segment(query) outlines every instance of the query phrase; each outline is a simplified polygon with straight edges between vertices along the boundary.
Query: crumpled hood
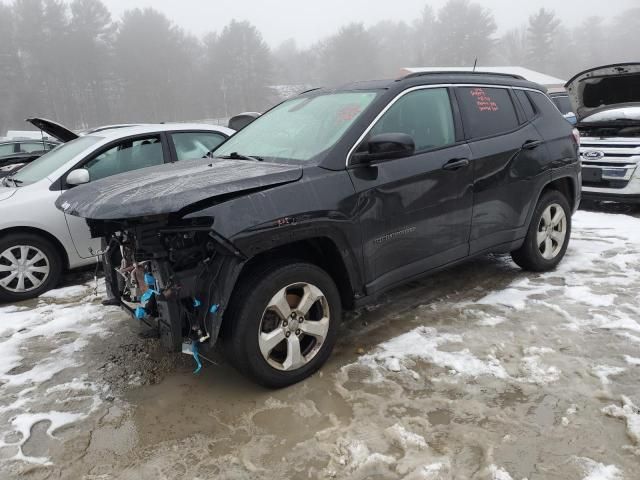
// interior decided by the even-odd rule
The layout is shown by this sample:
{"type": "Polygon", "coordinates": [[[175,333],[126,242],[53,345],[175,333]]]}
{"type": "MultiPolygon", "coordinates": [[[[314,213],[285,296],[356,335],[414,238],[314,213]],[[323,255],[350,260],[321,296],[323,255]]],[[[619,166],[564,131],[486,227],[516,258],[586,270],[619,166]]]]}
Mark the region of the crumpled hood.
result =
{"type": "Polygon", "coordinates": [[[102,220],[112,220],[175,213],[197,202],[213,199],[220,196],[268,187],[295,181],[301,178],[303,169],[299,166],[239,160],[208,159],[208,160],[185,161],[137,170],[113,176],[73,188],[63,194],[56,202],[56,206],[68,214],[86,218],[102,220]]]}
{"type": "Polygon", "coordinates": [[[566,83],[565,87],[575,108],[578,121],[582,121],[590,115],[608,109],[636,105],[640,105],[640,63],[626,63],[593,68],[580,73],[566,83]]]}

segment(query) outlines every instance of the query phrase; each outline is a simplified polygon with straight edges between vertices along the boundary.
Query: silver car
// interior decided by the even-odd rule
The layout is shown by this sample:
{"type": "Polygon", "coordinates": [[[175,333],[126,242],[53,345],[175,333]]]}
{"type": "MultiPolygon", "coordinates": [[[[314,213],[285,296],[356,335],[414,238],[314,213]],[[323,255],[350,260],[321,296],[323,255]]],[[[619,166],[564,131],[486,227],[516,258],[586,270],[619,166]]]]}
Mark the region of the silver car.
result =
{"type": "MultiPolygon", "coordinates": [[[[32,298],[56,286],[64,270],[82,267],[96,262],[95,254],[101,249],[100,239],[92,239],[85,220],[64,214],[55,207],[55,200],[68,188],[112,175],[159,164],[204,157],[235,132],[229,128],[198,124],[163,124],[109,127],[79,136],[69,130],[61,133],[60,126],[50,121],[51,130],[56,129],[66,143],[52,150],[14,174],[2,179],[0,185],[0,302],[11,302],[32,298]]],[[[41,128],[46,129],[48,125],[42,124],[41,128]]]]}

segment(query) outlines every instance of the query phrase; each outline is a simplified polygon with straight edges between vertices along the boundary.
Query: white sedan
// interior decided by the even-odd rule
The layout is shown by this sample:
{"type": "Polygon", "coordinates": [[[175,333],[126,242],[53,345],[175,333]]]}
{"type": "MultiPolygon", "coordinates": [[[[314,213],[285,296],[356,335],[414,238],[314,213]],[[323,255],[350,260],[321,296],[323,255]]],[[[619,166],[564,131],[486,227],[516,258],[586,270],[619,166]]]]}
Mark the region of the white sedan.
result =
{"type": "Polygon", "coordinates": [[[223,127],[200,124],[162,124],[106,127],[92,131],[80,136],[53,122],[42,120],[38,126],[62,139],[66,142],[2,181],[0,185],[0,303],[17,301],[35,297],[56,286],[63,270],[78,268],[95,262],[95,254],[101,247],[99,239],[92,239],[85,220],[78,217],[67,216],[55,207],[55,200],[66,190],[78,184],[133,170],[171,162],[202,158],[233,134],[234,130],[223,127]]]}

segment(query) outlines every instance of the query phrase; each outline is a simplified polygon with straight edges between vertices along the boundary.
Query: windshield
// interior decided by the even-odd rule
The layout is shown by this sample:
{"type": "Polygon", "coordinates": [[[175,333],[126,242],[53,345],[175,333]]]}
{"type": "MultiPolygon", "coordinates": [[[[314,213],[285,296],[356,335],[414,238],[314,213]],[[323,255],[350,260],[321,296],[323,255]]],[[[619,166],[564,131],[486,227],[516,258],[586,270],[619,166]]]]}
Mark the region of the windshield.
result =
{"type": "Polygon", "coordinates": [[[214,152],[215,156],[227,156],[234,153],[267,159],[281,160],[308,161],[335,144],[378,94],[375,92],[344,92],[292,99],[281,104],[257,119],[232,137],[214,152]]]}
{"type": "Polygon", "coordinates": [[[17,172],[12,178],[16,180],[16,184],[23,185],[34,183],[43,179],[67,163],[84,150],[102,140],[102,137],[87,136],[83,136],[66,143],[52,150],[40,157],[17,172]]]}

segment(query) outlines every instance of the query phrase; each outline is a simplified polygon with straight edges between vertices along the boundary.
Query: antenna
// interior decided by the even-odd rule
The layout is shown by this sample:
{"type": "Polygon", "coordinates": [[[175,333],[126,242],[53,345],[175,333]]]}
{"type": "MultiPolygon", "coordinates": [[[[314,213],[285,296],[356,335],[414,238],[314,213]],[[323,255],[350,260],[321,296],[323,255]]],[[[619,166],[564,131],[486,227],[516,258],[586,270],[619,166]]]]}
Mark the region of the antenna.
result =
{"type": "Polygon", "coordinates": [[[474,63],[472,72],[475,73],[478,59],[476,56],[474,63]]]}

